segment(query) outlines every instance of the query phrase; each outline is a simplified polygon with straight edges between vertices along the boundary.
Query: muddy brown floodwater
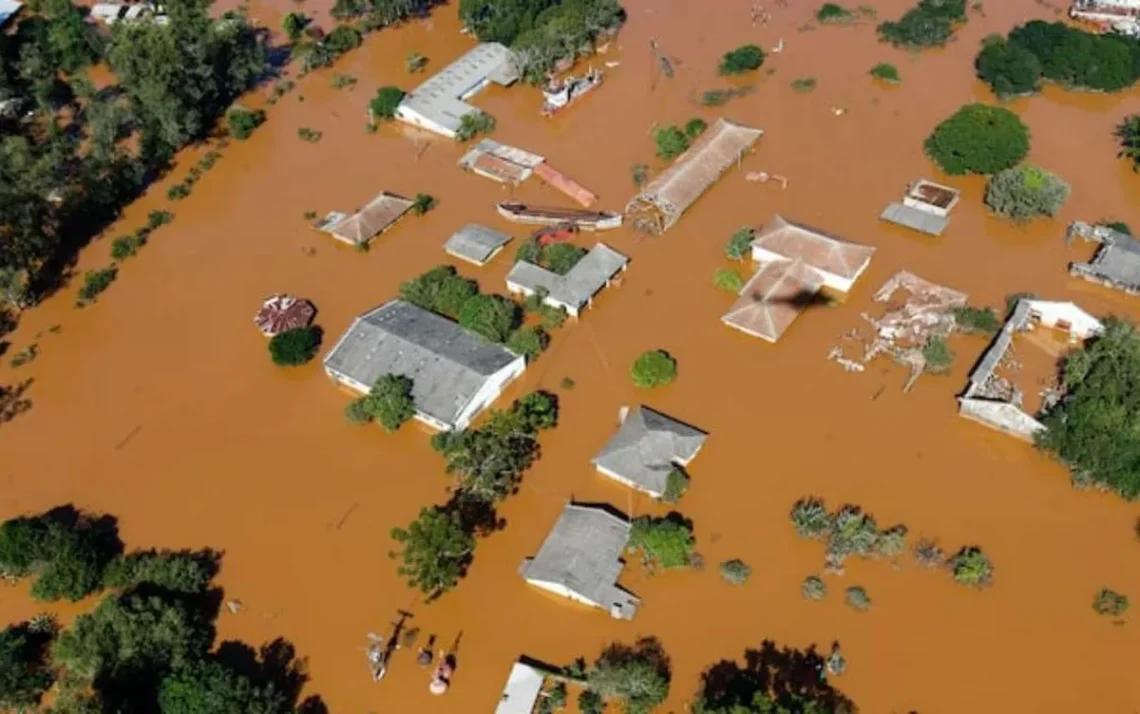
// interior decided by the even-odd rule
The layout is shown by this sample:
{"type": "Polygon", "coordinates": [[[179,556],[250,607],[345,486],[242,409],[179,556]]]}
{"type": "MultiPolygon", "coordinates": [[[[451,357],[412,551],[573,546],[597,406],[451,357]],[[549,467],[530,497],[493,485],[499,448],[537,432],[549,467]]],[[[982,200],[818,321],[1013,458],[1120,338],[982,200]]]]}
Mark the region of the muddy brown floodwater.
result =
{"type": "MultiPolygon", "coordinates": [[[[981,179],[941,177],[921,152],[931,127],[965,102],[992,99],[970,70],[981,37],[1053,12],[1028,0],[986,4],[943,50],[913,55],[876,43],[872,24],[801,30],[816,8],[808,2],[772,8],[768,27],[751,27],[748,0],[625,0],[630,20],[605,60],[619,60],[603,87],[553,122],[538,118],[540,98],[532,88],[490,89],[474,101],[499,119],[495,138],[538,152],[619,210],[631,194],[630,164],[659,168],[648,133],[654,123],[723,116],[766,130],[756,149],[665,236],[647,239],[622,228],[603,239],[633,258],[624,284],[605,293],[581,320],[558,331],[551,347],[499,403],[538,386],[560,392],[563,423],[542,439],[542,459],[502,510],[508,528],[482,541],[469,575],[456,591],[426,606],[396,577],[387,531],[445,496],[446,476],[418,426],[390,436],[343,422],[344,395],[327,382],[318,363],[296,370],[274,369],[251,318],[262,297],[283,290],[313,299],[330,342],[359,313],[391,297],[401,281],[446,260],[440,244],[468,220],[505,227],[491,207],[509,191],[454,167],[461,148],[434,137],[422,157],[400,126],[365,133],[365,104],[378,85],[414,85],[402,66],[409,51],[423,52],[436,70],[474,42],[460,35],[454,4],[419,23],[375,35],[332,70],[360,78],[354,91],[333,91],[326,71],[304,78],[249,141],[234,143],[188,199],[169,205],[164,182],[129,208],[109,236],[128,231],[156,207],[177,212],[96,305],[73,310],[75,284],[24,317],[11,352],[38,340],[40,357],[1,381],[32,377],[32,410],[2,427],[3,517],[68,502],[117,515],[130,546],[215,547],[226,552],[219,583],[247,609],[219,617],[220,636],[258,643],[283,635],[310,661],[309,693],[321,693],[332,711],[486,712],[493,709],[511,663],[521,653],[557,663],[595,655],[609,641],[657,634],[673,658],[673,693],[664,711],[683,711],[704,667],[770,638],[789,647],[842,645],[850,670],[835,683],[866,712],[1122,712],[1140,709],[1136,618],[1119,627],[1092,613],[1091,598],[1104,585],[1140,598],[1140,547],[1131,531],[1138,509],[1113,497],[1073,491],[1064,470],[1034,449],[957,417],[954,398],[984,341],[956,338],[957,361],[948,377],[925,377],[904,396],[902,371],[877,362],[863,374],[848,374],[824,358],[886,278],[901,267],[997,306],[1013,291],[1076,301],[1097,314],[1140,316],[1140,300],[1068,278],[1065,265],[1087,249],[1064,247],[1067,222],[1111,217],[1140,224],[1140,180],[1115,155],[1112,126],[1140,109],[1140,94],[1093,96],[1050,89],[1011,105],[1032,128],[1034,161],[1070,180],[1074,193],[1058,219],[1018,227],[985,214],[981,179]],[[540,543],[567,499],[609,501],[635,515],[663,509],[594,474],[588,460],[614,430],[619,407],[644,402],[711,432],[683,504],[710,568],[646,578],[630,566],[623,581],[645,601],[635,620],[621,623],[544,596],[522,583],[515,569],[540,543]],[[728,330],[717,319],[733,298],[711,285],[729,233],[778,212],[879,248],[867,273],[841,307],[810,310],[773,346],[728,330]],[[786,517],[791,503],[806,493],[863,505],[885,525],[901,522],[949,548],[979,543],[996,563],[996,584],[985,592],[958,587],[944,574],[880,562],[852,562],[823,603],[802,600],[798,583],[823,565],[821,545],[797,539],[786,517]],[[415,611],[413,625],[449,644],[461,636],[454,687],[446,697],[432,697],[411,653],[399,652],[384,683],[370,683],[363,653],[367,631],[385,632],[399,607],[415,611]],[[364,254],[340,248],[306,226],[302,213],[354,208],[380,190],[437,195],[438,210],[403,222],[364,254]],[[910,181],[924,175],[964,189],[947,234],[936,240],[883,225],[876,216],[910,181]],[[749,40],[773,48],[782,37],[785,46],[755,75],[756,92],[719,109],[698,108],[698,92],[731,84],[714,75],[718,55],[749,40]],[[627,367],[641,350],[661,347],[679,358],[680,379],[670,387],[645,393],[631,386],[627,367]],[[714,565],[735,556],[753,565],[754,577],[744,588],[721,583],[714,565]],[[840,590],[854,583],[868,588],[874,609],[859,614],[843,605],[840,590]],[[879,60],[896,63],[904,80],[896,87],[876,86],[866,73],[879,60]],[[682,63],[672,80],[654,71],[649,38],[682,63]],[[784,174],[789,188],[745,182],[748,170],[784,174]],[[819,79],[814,93],[795,93],[789,83],[808,75],[819,79]],[[301,125],[324,132],[319,144],[297,140],[301,125]]],[[[8,621],[37,611],[23,587],[0,590],[0,611],[8,621]]],[[[502,291],[508,257],[481,269],[459,266],[487,290],[502,291]]],[[[79,271],[106,263],[109,237],[84,252],[79,271]]],[[[556,202],[559,196],[532,181],[515,194],[531,202],[556,202]]],[[[269,24],[289,9],[279,2],[253,8],[269,24]]],[[[909,2],[878,2],[879,18],[897,17],[909,2]]]]}

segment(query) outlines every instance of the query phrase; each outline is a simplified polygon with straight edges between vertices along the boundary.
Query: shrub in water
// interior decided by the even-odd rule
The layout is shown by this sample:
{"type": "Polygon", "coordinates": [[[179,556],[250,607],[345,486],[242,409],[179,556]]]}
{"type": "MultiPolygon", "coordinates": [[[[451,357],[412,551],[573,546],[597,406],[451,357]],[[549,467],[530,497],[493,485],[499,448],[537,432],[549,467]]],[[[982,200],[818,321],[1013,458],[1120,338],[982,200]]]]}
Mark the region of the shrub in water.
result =
{"type": "Polygon", "coordinates": [[[719,73],[723,75],[741,74],[758,69],[762,65],[766,55],[761,48],[754,44],[748,44],[737,48],[725,54],[722,58],[718,68],[719,73]]]}
{"type": "Polygon", "coordinates": [[[490,115],[480,111],[462,115],[456,137],[458,141],[468,141],[478,135],[483,134],[488,134],[494,130],[496,125],[495,119],[490,115]]]}
{"type": "Polygon", "coordinates": [[[856,16],[853,12],[838,4],[829,2],[821,6],[816,13],[816,19],[821,23],[843,23],[851,21],[856,16]]]}
{"type": "Polygon", "coordinates": [[[714,283],[717,287],[735,294],[740,292],[744,284],[743,278],[737,271],[730,269],[719,269],[714,274],[714,283]]]}
{"type": "Polygon", "coordinates": [[[812,575],[805,578],[801,584],[801,594],[805,599],[814,600],[821,600],[827,595],[827,587],[823,580],[817,576],[812,575]]]}
{"type": "Polygon", "coordinates": [[[984,586],[992,583],[993,569],[992,563],[979,547],[964,547],[950,560],[948,564],[952,571],[954,579],[960,584],[976,586],[984,586]]]}
{"type": "Polygon", "coordinates": [[[925,361],[925,371],[934,374],[942,374],[948,371],[953,359],[953,354],[949,349],[944,339],[932,335],[923,347],[922,354],[925,361]]]}
{"type": "Polygon", "coordinates": [[[1097,614],[1116,617],[1121,615],[1129,608],[1129,600],[1127,596],[1106,588],[1100,590],[1094,598],[1093,609],[1097,614]]]}
{"type": "Polygon", "coordinates": [[[507,348],[514,352],[525,356],[528,361],[532,361],[546,349],[549,343],[549,335],[540,327],[524,326],[513,331],[509,336],[506,342],[507,348]]]}
{"type": "Polygon", "coordinates": [[[1024,165],[998,172],[988,180],[985,195],[985,202],[995,213],[1016,220],[1024,220],[1044,216],[1053,216],[1058,212],[1070,193],[1070,186],[1056,175],[1034,166],[1024,165]]]}
{"type": "Polygon", "coordinates": [[[734,585],[740,585],[745,583],[750,576],[752,571],[751,567],[741,560],[737,559],[731,559],[720,564],[720,574],[723,580],[734,585]]]}
{"type": "Polygon", "coordinates": [[[828,535],[833,527],[833,518],[828,512],[821,498],[808,497],[799,500],[793,506],[790,516],[798,534],[802,537],[815,538],[819,539],[828,535]]]}
{"type": "Polygon", "coordinates": [[[395,118],[396,112],[400,103],[406,94],[400,89],[393,86],[386,86],[379,89],[369,106],[374,117],[385,120],[391,120],[395,118]]]}
{"type": "Polygon", "coordinates": [[[631,368],[631,378],[636,386],[646,388],[669,384],[674,381],[676,374],[676,361],[666,352],[662,350],[652,350],[644,353],[635,360],[631,368]]]}
{"type": "Polygon", "coordinates": [[[897,68],[893,64],[887,63],[879,63],[870,69],[870,75],[878,79],[888,82],[897,83],[900,79],[900,75],[897,68]]]}
{"type": "Polygon", "coordinates": [[[999,35],[991,35],[983,40],[983,48],[975,60],[975,68],[978,78],[990,85],[995,94],[1003,98],[1032,93],[1039,89],[1042,72],[1042,66],[1037,56],[1019,44],[1008,42],[999,35]]]}
{"type": "Polygon", "coordinates": [[[676,503],[682,498],[689,488],[689,478],[682,469],[678,467],[674,467],[667,476],[665,489],[660,500],[670,503],[676,503]]]}
{"type": "Polygon", "coordinates": [[[664,568],[684,567],[690,565],[694,540],[691,529],[688,524],[674,514],[663,518],[642,516],[633,520],[628,543],[629,548],[642,553],[646,561],[657,564],[664,568]]]}
{"type": "Polygon", "coordinates": [[[740,260],[750,253],[751,249],[751,244],[754,238],[754,230],[749,227],[743,227],[732,235],[725,249],[726,256],[734,260],[740,260]]]}
{"type": "Polygon", "coordinates": [[[239,140],[244,140],[250,137],[255,129],[265,121],[265,112],[260,110],[253,111],[238,107],[234,107],[227,112],[226,117],[227,127],[230,135],[239,140]]]}
{"type": "Polygon", "coordinates": [[[318,328],[310,326],[290,329],[275,336],[269,341],[269,349],[273,362],[280,366],[297,366],[307,363],[316,355],[320,342],[320,332],[318,328]]]}
{"type": "Polygon", "coordinates": [[[978,308],[966,306],[954,310],[955,323],[959,329],[968,332],[987,334],[993,334],[1001,329],[1002,322],[995,312],[989,308],[978,308]]]}
{"type": "Polygon", "coordinates": [[[671,159],[683,153],[689,148],[690,140],[683,130],[675,126],[665,126],[657,129],[653,134],[656,144],[658,157],[665,159],[671,159]]]}
{"type": "Polygon", "coordinates": [[[868,610],[871,605],[871,600],[865,588],[858,586],[850,586],[845,591],[845,601],[848,605],[857,610],[862,611],[868,610]]]}
{"type": "Polygon", "coordinates": [[[693,118],[688,121],[684,128],[685,135],[691,140],[695,139],[701,135],[707,128],[707,124],[703,119],[697,118],[693,118]]]}

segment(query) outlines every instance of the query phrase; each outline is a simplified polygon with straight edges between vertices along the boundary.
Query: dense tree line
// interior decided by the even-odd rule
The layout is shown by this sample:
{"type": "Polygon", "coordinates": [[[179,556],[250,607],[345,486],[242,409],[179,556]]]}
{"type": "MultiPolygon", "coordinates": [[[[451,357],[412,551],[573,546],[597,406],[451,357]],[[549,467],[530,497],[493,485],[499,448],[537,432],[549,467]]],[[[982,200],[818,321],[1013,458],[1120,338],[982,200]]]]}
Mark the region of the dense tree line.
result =
{"type": "Polygon", "coordinates": [[[180,147],[203,137],[232,101],[267,72],[264,42],[242,13],[227,13],[219,19],[209,18],[209,0],[173,0],[164,4],[170,22],[118,23],[109,36],[100,31],[71,0],[44,0],[0,41],[0,279],[31,294],[22,300],[18,289],[13,296],[20,303],[50,289],[77,249],[117,216],[180,147]],[[96,90],[85,74],[86,68],[104,60],[113,71],[118,84],[96,90]]]}
{"type": "Polygon", "coordinates": [[[137,551],[124,554],[114,519],[62,507],[38,515],[18,517],[0,525],[0,570],[10,577],[33,577],[32,595],[41,600],[76,599],[99,592],[104,594],[94,609],[77,617],[71,626],[63,630],[47,615],[0,630],[0,707],[11,709],[36,708],[51,689],[50,714],[98,714],[102,712],[148,711],[163,714],[289,714],[324,710],[315,696],[298,707],[297,700],[305,676],[289,645],[279,640],[262,648],[259,654],[241,642],[225,642],[215,648],[215,622],[221,593],[211,585],[220,557],[212,551],[137,551]]]}

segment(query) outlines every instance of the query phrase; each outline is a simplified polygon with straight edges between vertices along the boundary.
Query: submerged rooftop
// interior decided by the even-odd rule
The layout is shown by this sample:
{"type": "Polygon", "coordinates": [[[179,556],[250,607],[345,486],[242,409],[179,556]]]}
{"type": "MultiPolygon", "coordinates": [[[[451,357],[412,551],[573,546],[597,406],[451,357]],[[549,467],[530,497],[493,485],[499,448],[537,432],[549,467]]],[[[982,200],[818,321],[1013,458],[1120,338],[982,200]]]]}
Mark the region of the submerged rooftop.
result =
{"type": "Polygon", "coordinates": [[[445,243],[444,248],[447,253],[477,265],[482,266],[498,253],[504,245],[511,240],[511,236],[483,225],[470,223],[457,230],[445,243]]]}
{"type": "Polygon", "coordinates": [[[584,305],[608,283],[628,262],[628,257],[599,242],[565,275],[560,275],[537,265],[524,261],[519,261],[513,266],[506,279],[509,286],[521,288],[530,293],[546,290],[550,300],[577,310],[584,305]]]}
{"type": "Polygon", "coordinates": [[[688,464],[700,449],[707,437],[706,433],[645,406],[639,406],[627,415],[617,432],[593,459],[593,463],[601,470],[630,485],[658,497],[666,491],[668,476],[676,467],[688,464]]]}
{"type": "Polygon", "coordinates": [[[506,86],[513,83],[519,78],[512,52],[502,44],[490,42],[477,45],[410,92],[401,102],[399,113],[402,118],[415,121],[411,115],[427,122],[433,130],[442,130],[453,135],[459,128],[464,115],[478,110],[463,100],[490,82],[506,86]]]}

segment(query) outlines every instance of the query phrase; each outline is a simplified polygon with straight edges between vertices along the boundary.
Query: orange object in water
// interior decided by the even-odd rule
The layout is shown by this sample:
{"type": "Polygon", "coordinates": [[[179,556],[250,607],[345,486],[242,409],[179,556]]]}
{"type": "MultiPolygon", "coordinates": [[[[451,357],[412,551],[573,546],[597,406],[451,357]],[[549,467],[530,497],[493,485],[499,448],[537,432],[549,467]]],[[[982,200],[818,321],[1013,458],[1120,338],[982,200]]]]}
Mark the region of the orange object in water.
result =
{"type": "Polygon", "coordinates": [[[595,194],[552,167],[546,161],[534,167],[533,173],[551,186],[569,196],[586,208],[595,204],[598,198],[595,194]]]}

